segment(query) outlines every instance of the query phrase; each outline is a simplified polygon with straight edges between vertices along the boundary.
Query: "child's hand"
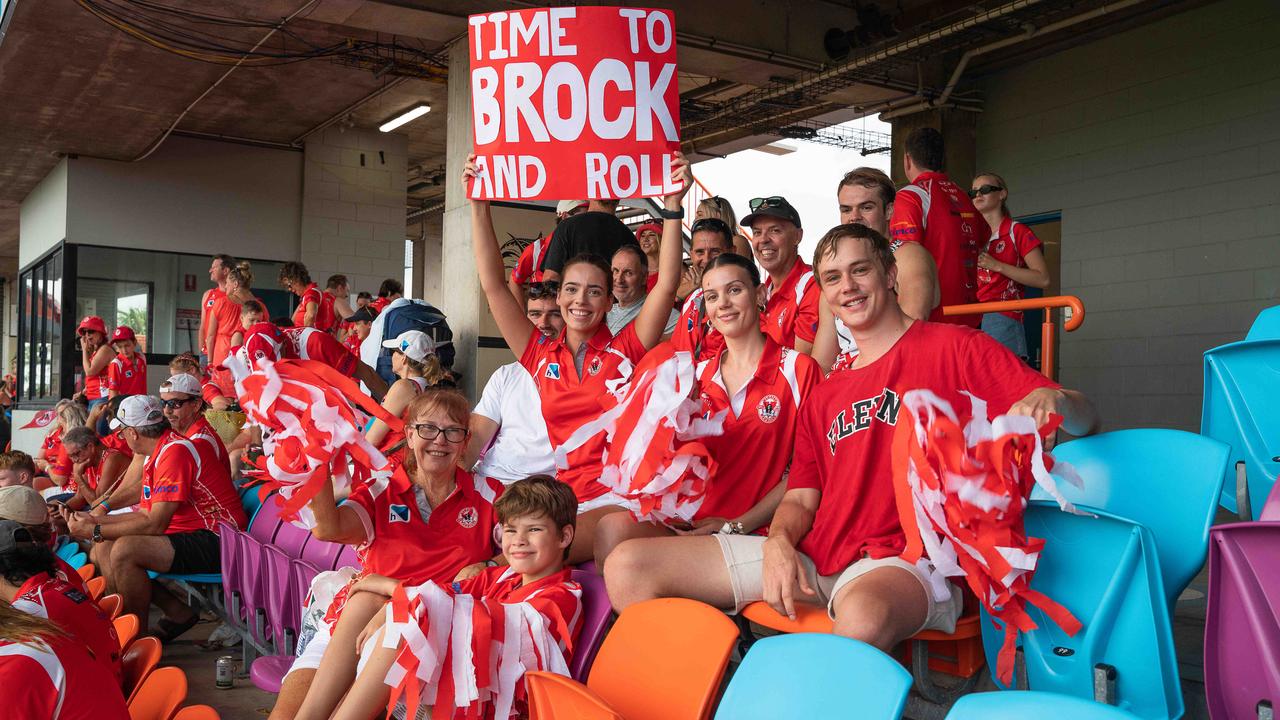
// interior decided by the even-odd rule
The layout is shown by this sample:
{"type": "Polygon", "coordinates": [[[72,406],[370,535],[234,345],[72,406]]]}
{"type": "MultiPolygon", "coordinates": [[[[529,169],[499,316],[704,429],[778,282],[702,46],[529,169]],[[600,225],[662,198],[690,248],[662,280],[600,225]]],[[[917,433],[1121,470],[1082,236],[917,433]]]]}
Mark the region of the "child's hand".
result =
{"type": "Polygon", "coordinates": [[[481,573],[487,566],[486,562],[480,562],[466,566],[460,570],[453,580],[456,583],[464,581],[473,577],[481,573]]]}
{"type": "Polygon", "coordinates": [[[358,635],[356,643],[356,650],[358,654],[370,638],[380,634],[386,618],[386,611],[378,611],[370,620],[358,635]]]}

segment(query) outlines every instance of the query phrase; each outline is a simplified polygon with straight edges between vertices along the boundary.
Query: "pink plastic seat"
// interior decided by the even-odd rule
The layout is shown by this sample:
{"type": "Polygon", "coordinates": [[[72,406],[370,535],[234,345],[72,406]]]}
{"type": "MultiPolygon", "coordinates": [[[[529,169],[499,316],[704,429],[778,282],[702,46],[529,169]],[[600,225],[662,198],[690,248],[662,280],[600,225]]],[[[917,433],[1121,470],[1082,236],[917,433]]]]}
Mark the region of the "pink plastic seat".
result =
{"type": "Polygon", "coordinates": [[[570,672],[573,679],[584,682],[605,635],[612,613],[611,604],[607,594],[603,577],[593,572],[576,569],[572,571],[572,579],[582,585],[583,625],[570,662],[570,672]]]}
{"type": "Polygon", "coordinates": [[[1259,521],[1215,526],[1210,533],[1209,570],[1204,646],[1204,664],[1205,690],[1210,717],[1216,720],[1257,717],[1259,703],[1280,704],[1280,523],[1259,521]]]}

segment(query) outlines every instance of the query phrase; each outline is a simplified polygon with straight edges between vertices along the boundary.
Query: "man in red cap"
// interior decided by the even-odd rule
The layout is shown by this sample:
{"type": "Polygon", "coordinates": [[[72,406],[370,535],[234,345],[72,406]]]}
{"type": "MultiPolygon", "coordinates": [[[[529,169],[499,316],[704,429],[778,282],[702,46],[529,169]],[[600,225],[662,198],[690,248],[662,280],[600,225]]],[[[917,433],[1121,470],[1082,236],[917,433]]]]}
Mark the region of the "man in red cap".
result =
{"type": "Polygon", "coordinates": [[[137,352],[137,341],[133,330],[127,326],[118,326],[111,337],[111,346],[118,353],[109,365],[107,375],[107,386],[109,398],[119,395],[138,395],[147,393],[146,360],[142,353],[137,352]]]}

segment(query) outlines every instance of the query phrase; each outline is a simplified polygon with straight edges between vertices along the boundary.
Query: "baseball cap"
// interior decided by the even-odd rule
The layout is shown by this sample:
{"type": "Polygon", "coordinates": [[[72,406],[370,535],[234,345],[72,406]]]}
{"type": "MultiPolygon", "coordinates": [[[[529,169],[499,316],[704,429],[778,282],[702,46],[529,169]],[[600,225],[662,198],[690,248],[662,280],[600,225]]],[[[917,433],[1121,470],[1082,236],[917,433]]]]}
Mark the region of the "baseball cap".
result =
{"type": "Polygon", "coordinates": [[[557,205],[556,212],[560,215],[566,214],[578,208],[590,204],[585,200],[561,200],[557,205]]]}
{"type": "Polygon", "coordinates": [[[120,326],[116,328],[111,337],[111,342],[114,343],[120,341],[137,341],[133,330],[127,326],[120,326]]]}
{"type": "Polygon", "coordinates": [[[186,373],[181,373],[170,377],[163,383],[159,386],[159,392],[164,393],[180,393],[195,396],[201,395],[201,389],[199,381],[191,375],[186,373]]]}
{"type": "Polygon", "coordinates": [[[663,228],[661,224],[654,222],[647,222],[640,225],[635,228],[635,234],[637,238],[645,231],[650,230],[661,236],[663,232],[663,228]]]}
{"type": "Polygon", "coordinates": [[[377,316],[377,312],[367,305],[357,310],[351,315],[344,319],[345,322],[373,322],[377,316]]]}
{"type": "Polygon", "coordinates": [[[155,397],[147,395],[134,395],[128,397],[121,402],[115,417],[110,421],[110,429],[115,430],[125,427],[144,427],[161,422],[164,418],[160,401],[155,397]]]}
{"type": "Polygon", "coordinates": [[[24,546],[34,546],[38,545],[30,531],[24,524],[11,520],[0,520],[0,554],[6,554],[24,546]]]}
{"type": "Polygon", "coordinates": [[[11,486],[0,489],[0,520],[11,521],[33,526],[42,525],[48,521],[48,511],[45,500],[39,492],[27,486],[11,486]]]}
{"type": "Polygon", "coordinates": [[[416,362],[422,362],[429,356],[435,354],[435,342],[423,332],[415,330],[408,330],[391,340],[382,342],[382,347],[398,350],[416,362]]]}
{"type": "Polygon", "coordinates": [[[101,317],[91,315],[82,319],[77,330],[77,334],[87,330],[96,331],[106,335],[105,323],[101,317]]]}
{"type": "Polygon", "coordinates": [[[755,220],[761,217],[774,217],[792,222],[798,228],[802,227],[799,215],[795,208],[782,196],[772,196],[771,197],[757,198],[750,200],[749,207],[752,212],[742,219],[741,226],[751,227],[755,220]]]}

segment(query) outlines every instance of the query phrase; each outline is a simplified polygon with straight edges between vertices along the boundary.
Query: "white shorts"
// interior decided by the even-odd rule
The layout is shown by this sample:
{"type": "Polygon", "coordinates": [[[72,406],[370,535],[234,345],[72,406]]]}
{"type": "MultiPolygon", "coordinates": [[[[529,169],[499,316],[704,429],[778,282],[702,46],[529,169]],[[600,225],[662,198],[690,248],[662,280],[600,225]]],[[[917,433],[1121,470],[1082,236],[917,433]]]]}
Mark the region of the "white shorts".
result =
{"type": "Polygon", "coordinates": [[[578,508],[578,516],[587,512],[605,507],[614,506],[624,509],[630,509],[632,502],[612,492],[608,492],[596,498],[583,502],[579,503],[578,508]]]}
{"type": "MultiPolygon", "coordinates": [[[[897,567],[909,572],[919,581],[929,600],[929,609],[923,625],[916,631],[937,630],[948,633],[954,632],[956,622],[962,611],[963,599],[958,589],[951,585],[950,597],[941,600],[935,597],[928,578],[918,567],[898,557],[875,559],[863,557],[840,572],[826,576],[818,575],[813,561],[803,553],[797,553],[809,582],[818,595],[812,600],[801,597],[800,602],[817,602],[827,607],[828,615],[834,619],[833,600],[841,588],[862,575],[883,567],[897,567]]],[[[764,536],[718,534],[713,535],[719,542],[734,593],[734,614],[750,603],[763,600],[762,569],[764,536]]]]}
{"type": "Polygon", "coordinates": [[[291,666],[286,676],[298,670],[308,669],[313,670],[317,669],[332,638],[332,628],[329,623],[320,622],[315,633],[291,666]]]}

